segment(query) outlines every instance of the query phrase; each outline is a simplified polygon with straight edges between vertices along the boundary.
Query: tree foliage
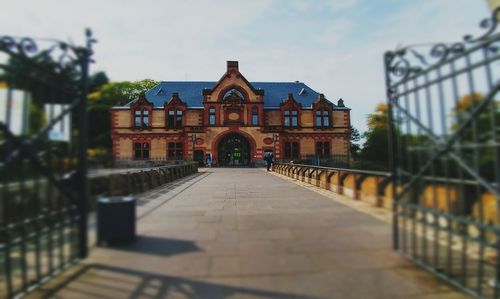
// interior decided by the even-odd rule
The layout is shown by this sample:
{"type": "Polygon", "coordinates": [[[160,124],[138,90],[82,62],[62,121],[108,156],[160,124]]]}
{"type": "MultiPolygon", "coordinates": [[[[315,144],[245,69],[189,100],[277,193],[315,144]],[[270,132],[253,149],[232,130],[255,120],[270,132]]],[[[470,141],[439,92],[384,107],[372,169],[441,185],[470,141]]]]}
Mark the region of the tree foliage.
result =
{"type": "Polygon", "coordinates": [[[158,82],[150,79],[144,79],[144,80],[129,82],[131,81],[112,82],[104,84],[101,88],[90,93],[88,97],[89,103],[89,110],[109,110],[112,106],[119,105],[123,105],[137,98],[140,93],[148,90],[158,84],[158,82]]]}
{"type": "MultiPolygon", "coordinates": [[[[68,64],[64,65],[52,57],[50,51],[42,51],[30,57],[11,55],[6,62],[0,65],[0,82],[10,88],[25,90],[31,94],[31,100],[29,109],[30,121],[30,132],[37,132],[45,123],[44,103],[53,103],[69,104],[81,96],[82,82],[77,65],[68,64]]],[[[103,151],[111,152],[111,138],[110,134],[111,116],[110,110],[112,106],[125,104],[135,99],[139,94],[155,86],[158,82],[148,79],[131,82],[127,81],[119,82],[111,82],[105,72],[101,71],[88,76],[88,91],[89,147],[103,151]]],[[[72,113],[72,121],[75,125],[78,121],[78,113],[72,113]]]]}
{"type": "Polygon", "coordinates": [[[359,143],[358,143],[361,139],[361,135],[357,129],[353,126],[351,124],[350,129],[350,150],[351,156],[354,160],[355,159],[358,157],[361,147],[359,143]]]}
{"type": "MultiPolygon", "coordinates": [[[[500,106],[499,101],[492,101],[490,105],[481,110],[478,114],[472,115],[473,111],[486,100],[482,93],[471,93],[461,97],[452,112],[454,120],[450,130],[455,133],[468,118],[473,117],[474,120],[460,132],[457,140],[457,144],[461,148],[460,153],[466,162],[475,169],[478,169],[481,176],[489,180],[493,181],[495,176],[495,161],[496,151],[494,144],[498,144],[500,133],[500,106]]],[[[460,168],[457,165],[456,169],[460,168]]]]}
{"type": "Polygon", "coordinates": [[[389,161],[388,152],[388,108],[386,104],[379,104],[376,108],[375,112],[369,115],[367,120],[368,130],[363,135],[365,142],[360,152],[359,159],[361,162],[359,168],[379,170],[387,170],[389,161]]]}
{"type": "MultiPolygon", "coordinates": [[[[150,79],[139,80],[133,82],[127,81],[106,83],[96,89],[88,95],[89,123],[89,147],[106,149],[107,151],[111,151],[111,108],[116,105],[123,105],[137,98],[140,93],[144,92],[158,84],[158,82],[150,79]]],[[[104,82],[102,74],[98,76],[97,81],[104,82]]]]}

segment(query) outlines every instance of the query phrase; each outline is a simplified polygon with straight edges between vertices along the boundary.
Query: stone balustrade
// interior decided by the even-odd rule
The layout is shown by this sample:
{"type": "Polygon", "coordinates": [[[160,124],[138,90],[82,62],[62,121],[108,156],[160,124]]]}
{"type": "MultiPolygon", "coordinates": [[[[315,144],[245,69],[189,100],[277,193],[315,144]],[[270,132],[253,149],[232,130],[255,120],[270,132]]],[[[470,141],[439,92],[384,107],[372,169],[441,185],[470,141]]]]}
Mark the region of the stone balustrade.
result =
{"type": "Polygon", "coordinates": [[[141,193],[175,180],[198,172],[198,163],[194,162],[186,162],[188,163],[150,168],[146,170],[142,169],[121,173],[90,177],[89,180],[89,185],[90,207],[94,209],[97,196],[117,196],[141,193]]]}
{"type": "MultiPolygon", "coordinates": [[[[334,168],[276,162],[273,166],[273,171],[282,175],[302,181],[330,191],[350,197],[354,199],[364,201],[381,208],[392,209],[393,191],[392,175],[388,172],[334,168]]],[[[423,188],[419,198],[419,205],[442,212],[447,212],[457,215],[465,213],[467,218],[484,223],[498,225],[497,208],[495,196],[487,192],[477,195],[475,191],[476,183],[472,181],[460,181],[452,179],[443,179],[423,177],[423,181],[433,182],[423,188]]]]}

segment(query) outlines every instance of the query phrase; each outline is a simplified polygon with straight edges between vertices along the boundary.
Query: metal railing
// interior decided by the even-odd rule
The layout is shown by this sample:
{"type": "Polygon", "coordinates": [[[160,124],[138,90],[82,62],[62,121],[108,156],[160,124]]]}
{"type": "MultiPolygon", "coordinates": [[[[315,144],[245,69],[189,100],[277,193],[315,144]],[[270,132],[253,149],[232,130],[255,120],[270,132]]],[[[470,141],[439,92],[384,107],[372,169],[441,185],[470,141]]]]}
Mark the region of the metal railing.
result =
{"type": "Polygon", "coordinates": [[[12,298],[24,294],[70,264],[87,256],[87,152],[87,84],[88,70],[93,52],[91,46],[95,41],[88,29],[86,46],[78,47],[64,42],[0,36],[0,79],[8,86],[0,91],[2,109],[7,114],[0,117],[0,297],[12,298]],[[48,115],[43,126],[44,112],[48,115]],[[19,113],[20,106],[25,112],[19,113]]]}
{"type": "Polygon", "coordinates": [[[393,175],[393,233],[394,249],[403,255],[434,274],[477,298],[500,298],[500,230],[499,226],[500,208],[500,113],[498,95],[500,88],[498,65],[500,58],[500,34],[497,29],[500,12],[498,7],[491,18],[480,23],[486,32],[478,37],[466,36],[462,42],[431,45],[428,53],[419,46],[412,46],[388,52],[384,56],[387,88],[391,171],[393,175]]]}

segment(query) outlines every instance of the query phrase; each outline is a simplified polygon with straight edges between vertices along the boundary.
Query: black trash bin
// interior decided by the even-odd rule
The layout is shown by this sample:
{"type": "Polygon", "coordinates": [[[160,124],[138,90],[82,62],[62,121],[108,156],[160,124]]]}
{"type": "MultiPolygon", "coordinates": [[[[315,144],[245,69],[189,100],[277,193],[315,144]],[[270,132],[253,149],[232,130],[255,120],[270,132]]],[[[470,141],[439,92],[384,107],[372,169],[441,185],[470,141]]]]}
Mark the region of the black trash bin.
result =
{"type": "Polygon", "coordinates": [[[133,197],[115,196],[117,197],[102,197],[97,200],[97,244],[102,246],[103,242],[109,244],[124,242],[134,242],[136,235],[136,199],[133,197]]]}

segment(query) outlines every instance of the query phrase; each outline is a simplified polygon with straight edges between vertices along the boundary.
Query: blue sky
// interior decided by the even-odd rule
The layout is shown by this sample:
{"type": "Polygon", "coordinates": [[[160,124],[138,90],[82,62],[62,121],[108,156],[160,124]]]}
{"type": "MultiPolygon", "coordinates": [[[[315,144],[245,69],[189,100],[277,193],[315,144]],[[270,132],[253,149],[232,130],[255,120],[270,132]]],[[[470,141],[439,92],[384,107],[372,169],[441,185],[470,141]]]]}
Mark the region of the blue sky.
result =
{"type": "Polygon", "coordinates": [[[0,14],[0,34],[23,36],[52,37],[82,43],[84,27],[92,28],[97,39],[94,70],[103,70],[115,81],[149,78],[160,80],[218,80],[225,70],[226,60],[240,60],[240,70],[249,81],[302,81],[334,102],[341,98],[352,108],[351,118],[354,125],[363,132],[366,128],[366,116],[373,111],[377,103],[385,101],[382,55],[385,51],[404,45],[426,42],[448,42],[460,40],[465,33],[478,33],[478,22],[490,14],[485,0],[275,0],[231,1],[227,0],[139,1],[90,0],[86,1],[20,1],[4,2],[0,14]]]}

